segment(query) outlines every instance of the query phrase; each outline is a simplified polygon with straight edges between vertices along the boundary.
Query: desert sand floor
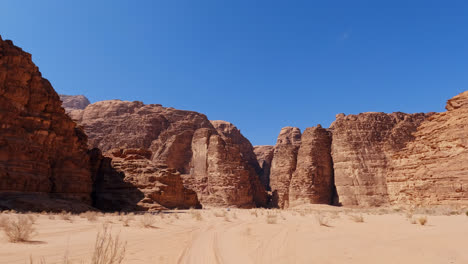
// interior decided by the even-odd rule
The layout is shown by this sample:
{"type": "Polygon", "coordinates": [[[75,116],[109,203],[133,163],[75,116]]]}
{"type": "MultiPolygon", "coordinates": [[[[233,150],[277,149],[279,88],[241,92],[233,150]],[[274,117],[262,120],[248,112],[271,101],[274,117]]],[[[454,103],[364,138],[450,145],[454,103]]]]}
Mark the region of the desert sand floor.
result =
{"type": "Polygon", "coordinates": [[[255,263],[384,263],[468,263],[468,217],[464,213],[460,215],[427,215],[427,223],[421,226],[418,221],[420,214],[410,215],[400,211],[362,211],[323,206],[310,209],[291,210],[233,209],[229,211],[224,209],[172,211],[152,216],[156,222],[150,227],[146,228],[141,225],[141,219],[145,216],[137,215],[125,227],[119,215],[102,215],[91,221],[78,215],[73,216],[71,221],[62,219],[60,215],[51,216],[38,213],[35,225],[38,234],[31,241],[23,243],[10,243],[4,234],[0,231],[0,264],[29,263],[31,255],[37,264],[42,257],[46,263],[63,263],[64,256],[68,256],[72,263],[89,263],[94,247],[97,232],[105,222],[112,226],[112,232],[120,235],[120,239],[127,242],[125,258],[123,263],[255,263]],[[363,222],[359,222],[359,218],[354,216],[363,216],[363,222]]]}

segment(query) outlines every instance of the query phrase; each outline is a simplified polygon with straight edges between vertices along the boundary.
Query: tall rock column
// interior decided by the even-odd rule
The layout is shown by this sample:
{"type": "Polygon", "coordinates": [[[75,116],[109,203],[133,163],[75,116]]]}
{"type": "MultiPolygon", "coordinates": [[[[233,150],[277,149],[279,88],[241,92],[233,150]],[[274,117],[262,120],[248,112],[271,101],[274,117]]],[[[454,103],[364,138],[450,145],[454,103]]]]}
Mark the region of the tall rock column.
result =
{"type": "Polygon", "coordinates": [[[333,197],[333,190],[334,186],[333,179],[333,164],[331,156],[331,133],[324,129],[319,125],[316,127],[307,128],[302,135],[300,148],[298,152],[296,169],[292,176],[289,188],[289,207],[304,204],[331,204],[333,197]]]}
{"type": "Polygon", "coordinates": [[[278,137],[273,157],[270,175],[270,184],[273,195],[272,200],[272,206],[276,206],[280,208],[287,208],[289,205],[289,187],[292,175],[296,169],[297,159],[297,155],[301,142],[301,133],[299,128],[295,127],[284,127],[281,131],[278,137]]]}

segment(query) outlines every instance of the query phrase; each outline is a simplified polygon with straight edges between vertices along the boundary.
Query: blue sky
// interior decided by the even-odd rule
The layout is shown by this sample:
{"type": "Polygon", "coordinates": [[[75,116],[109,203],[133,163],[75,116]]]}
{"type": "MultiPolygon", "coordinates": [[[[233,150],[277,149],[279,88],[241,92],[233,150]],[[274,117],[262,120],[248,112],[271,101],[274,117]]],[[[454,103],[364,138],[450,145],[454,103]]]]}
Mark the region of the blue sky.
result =
{"type": "Polygon", "coordinates": [[[328,128],[337,113],[353,114],[369,111],[394,112],[420,112],[443,111],[446,100],[468,88],[468,5],[461,1],[261,1],[244,0],[178,1],[39,1],[3,0],[0,9],[0,34],[33,55],[33,60],[59,93],[86,95],[92,102],[109,99],[136,100],[205,113],[212,120],[222,119],[234,123],[253,144],[274,144],[282,126],[296,126],[302,129],[319,124],[328,128]]]}

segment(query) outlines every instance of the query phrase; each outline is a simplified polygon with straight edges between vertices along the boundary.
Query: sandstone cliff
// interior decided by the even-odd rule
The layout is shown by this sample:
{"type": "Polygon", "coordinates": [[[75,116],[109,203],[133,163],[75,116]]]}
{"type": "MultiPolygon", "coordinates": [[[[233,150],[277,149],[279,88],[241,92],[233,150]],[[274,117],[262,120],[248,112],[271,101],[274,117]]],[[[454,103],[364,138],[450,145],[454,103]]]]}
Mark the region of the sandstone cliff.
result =
{"type": "MultiPolygon", "coordinates": [[[[192,206],[197,196],[203,206],[223,206],[250,207],[266,205],[266,194],[255,171],[260,170],[251,145],[231,123],[214,121],[213,125],[204,115],[195,112],[178,110],[157,105],[145,105],[140,102],[132,102],[116,100],[93,103],[73,117],[83,127],[89,138],[89,147],[101,149],[106,157],[112,158],[113,167],[124,174],[124,181],[135,183],[146,197],[138,205],[152,208],[169,203],[154,199],[157,195],[147,195],[164,184],[173,191],[179,193],[183,201],[191,201],[184,206],[172,205],[168,208],[192,206]],[[147,154],[136,157],[133,153],[128,159],[114,155],[119,151],[123,153],[132,152],[135,148],[147,154]],[[166,176],[153,178],[151,184],[142,178],[152,175],[162,175],[166,176]],[[142,184],[154,190],[147,192],[142,189],[142,184]],[[167,183],[168,174],[172,175],[173,183],[167,183]],[[178,178],[182,179],[184,189],[180,187],[178,178]],[[150,199],[156,204],[151,206],[150,199]]],[[[116,193],[111,190],[106,193],[116,193]]],[[[169,196],[168,191],[163,192],[169,196]]]]}
{"type": "Polygon", "coordinates": [[[376,206],[387,204],[389,200],[387,189],[387,179],[393,154],[405,147],[406,144],[414,139],[413,133],[425,118],[426,114],[414,114],[394,113],[390,114],[380,113],[363,113],[358,115],[337,115],[336,121],[331,125],[332,133],[332,153],[334,168],[335,184],[339,199],[339,203],[343,205],[376,206]]]}
{"type": "Polygon", "coordinates": [[[254,146],[254,152],[257,158],[257,160],[261,169],[259,174],[259,178],[264,187],[267,191],[271,191],[270,184],[270,170],[273,157],[274,150],[274,146],[264,145],[260,145],[262,146],[254,146]]]}
{"type": "Polygon", "coordinates": [[[298,127],[284,127],[281,131],[278,137],[273,156],[270,175],[270,186],[273,194],[272,199],[272,206],[277,206],[281,208],[287,208],[289,203],[289,188],[292,175],[296,169],[297,161],[297,153],[301,143],[301,133],[298,127]]]}
{"type": "Polygon", "coordinates": [[[432,115],[422,122],[413,135],[414,139],[390,156],[390,170],[387,177],[389,199],[392,204],[414,204],[418,205],[433,204],[468,204],[468,91],[449,99],[446,107],[447,111],[432,115]]]}
{"type": "MultiPolygon", "coordinates": [[[[1,198],[0,207],[9,207],[8,202],[16,202],[16,209],[27,207],[35,210],[54,209],[53,200],[41,204],[42,199],[57,198],[67,198],[87,204],[91,204],[92,181],[87,150],[87,137],[65,113],[58,95],[54,90],[48,80],[44,79],[38,69],[31,60],[31,55],[23,51],[8,40],[3,41],[0,36],[0,120],[2,120],[0,128],[0,190],[1,198]],[[10,193],[16,197],[21,194],[25,197],[35,194],[42,197],[34,199],[32,198],[20,204],[18,199],[8,199],[10,193]]],[[[66,202],[61,200],[56,204],[60,207],[70,205],[66,202]]]]}

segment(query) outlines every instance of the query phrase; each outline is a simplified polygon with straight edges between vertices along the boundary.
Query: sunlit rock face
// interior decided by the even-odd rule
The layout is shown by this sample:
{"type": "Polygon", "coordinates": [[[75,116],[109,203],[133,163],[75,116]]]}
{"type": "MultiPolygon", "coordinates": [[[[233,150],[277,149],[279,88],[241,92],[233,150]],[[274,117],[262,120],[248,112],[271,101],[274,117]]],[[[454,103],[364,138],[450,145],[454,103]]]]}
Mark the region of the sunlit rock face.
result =
{"type": "MultiPolygon", "coordinates": [[[[8,193],[39,194],[44,200],[52,197],[69,199],[86,204],[91,204],[92,181],[87,150],[87,139],[85,135],[67,115],[61,105],[60,99],[47,79],[43,78],[37,66],[32,62],[30,54],[15,46],[8,40],[3,41],[0,36],[0,155],[0,207],[7,207],[8,193]]],[[[41,202],[32,198],[30,200],[19,205],[13,206],[16,210],[30,205],[33,210],[41,210],[41,202]]],[[[53,200],[49,200],[45,209],[54,210],[53,200]]],[[[68,206],[62,200],[57,206],[68,206]]]]}
{"type": "Polygon", "coordinates": [[[104,157],[112,158],[112,166],[125,175],[123,181],[132,183],[140,189],[144,195],[137,205],[149,208],[157,208],[161,206],[173,208],[196,207],[195,200],[205,207],[229,206],[247,208],[267,205],[266,193],[258,178],[257,173],[260,169],[251,145],[235,126],[227,122],[217,121],[210,122],[205,115],[194,112],[162,107],[161,105],[146,105],[141,102],[132,102],[116,100],[95,102],[72,116],[84,129],[89,138],[89,147],[102,149],[104,157]],[[175,178],[171,182],[158,176],[151,183],[141,179],[151,175],[164,175],[165,179],[175,178]],[[122,158],[114,153],[130,153],[136,149],[147,154],[141,155],[131,154],[122,158]],[[184,204],[169,204],[169,199],[188,202],[184,204]],[[168,196],[171,189],[170,199],[154,194],[160,192],[168,196]],[[164,184],[167,191],[161,192],[162,188],[164,184]],[[182,185],[175,179],[180,177],[182,185]],[[153,189],[146,193],[145,188],[153,189]],[[168,173],[162,173],[167,169],[168,173]]]}

